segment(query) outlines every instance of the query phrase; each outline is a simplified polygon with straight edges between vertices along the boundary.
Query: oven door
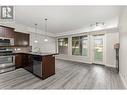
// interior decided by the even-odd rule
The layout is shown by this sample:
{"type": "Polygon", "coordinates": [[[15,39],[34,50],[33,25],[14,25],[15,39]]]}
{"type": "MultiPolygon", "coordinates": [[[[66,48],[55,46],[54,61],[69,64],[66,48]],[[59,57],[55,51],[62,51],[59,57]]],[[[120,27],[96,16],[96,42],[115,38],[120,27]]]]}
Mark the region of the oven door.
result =
{"type": "Polygon", "coordinates": [[[15,67],[15,56],[0,56],[0,70],[3,69],[13,67],[15,67]]]}
{"type": "Polygon", "coordinates": [[[0,64],[9,63],[13,63],[14,59],[13,60],[13,56],[0,56],[0,64]]]}
{"type": "Polygon", "coordinates": [[[15,56],[11,56],[13,55],[9,56],[0,56],[0,74],[3,73],[10,71],[15,70],[15,56]]]}

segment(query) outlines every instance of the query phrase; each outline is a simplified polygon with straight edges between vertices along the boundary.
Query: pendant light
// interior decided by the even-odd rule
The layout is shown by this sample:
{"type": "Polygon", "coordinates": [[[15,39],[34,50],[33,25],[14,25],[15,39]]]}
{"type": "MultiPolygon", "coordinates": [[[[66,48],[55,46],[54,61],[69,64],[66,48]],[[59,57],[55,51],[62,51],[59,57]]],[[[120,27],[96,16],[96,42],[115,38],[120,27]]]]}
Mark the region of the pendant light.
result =
{"type": "Polygon", "coordinates": [[[46,33],[47,33],[47,18],[45,18],[45,36],[44,41],[47,42],[48,40],[46,33]]]}
{"type": "Polygon", "coordinates": [[[37,36],[37,24],[35,24],[35,38],[34,42],[37,43],[38,43],[37,36]]]}

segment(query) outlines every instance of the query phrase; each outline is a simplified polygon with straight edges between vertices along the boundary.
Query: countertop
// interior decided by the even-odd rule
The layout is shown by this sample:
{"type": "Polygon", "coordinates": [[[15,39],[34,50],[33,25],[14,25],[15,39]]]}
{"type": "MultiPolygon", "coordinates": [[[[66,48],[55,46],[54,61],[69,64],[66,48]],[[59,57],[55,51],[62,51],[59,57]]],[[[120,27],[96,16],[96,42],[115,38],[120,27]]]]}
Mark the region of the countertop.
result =
{"type": "Polygon", "coordinates": [[[27,54],[40,56],[44,56],[53,55],[57,55],[59,53],[55,53],[43,52],[17,52],[13,54],[27,54]]]}

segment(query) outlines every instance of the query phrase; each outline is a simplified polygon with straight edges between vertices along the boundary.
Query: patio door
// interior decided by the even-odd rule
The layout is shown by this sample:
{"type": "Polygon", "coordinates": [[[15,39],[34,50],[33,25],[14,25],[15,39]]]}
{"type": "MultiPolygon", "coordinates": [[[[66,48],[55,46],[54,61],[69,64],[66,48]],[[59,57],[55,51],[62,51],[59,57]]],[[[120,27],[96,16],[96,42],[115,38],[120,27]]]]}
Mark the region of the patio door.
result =
{"type": "Polygon", "coordinates": [[[97,35],[93,35],[93,41],[92,42],[93,46],[92,44],[93,48],[93,54],[92,52],[93,55],[93,59],[92,57],[93,62],[92,63],[104,65],[104,53],[105,43],[104,45],[105,41],[104,42],[105,35],[103,34],[99,35],[101,34],[97,35]]]}

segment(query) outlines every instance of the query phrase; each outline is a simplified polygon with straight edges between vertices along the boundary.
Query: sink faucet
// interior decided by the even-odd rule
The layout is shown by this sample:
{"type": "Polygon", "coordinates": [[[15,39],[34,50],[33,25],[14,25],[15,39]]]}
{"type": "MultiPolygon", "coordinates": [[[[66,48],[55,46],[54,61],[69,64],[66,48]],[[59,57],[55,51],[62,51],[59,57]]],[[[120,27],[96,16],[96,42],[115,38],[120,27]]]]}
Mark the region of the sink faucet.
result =
{"type": "Polygon", "coordinates": [[[35,47],[34,50],[37,52],[41,52],[40,48],[39,47],[35,47]]]}

